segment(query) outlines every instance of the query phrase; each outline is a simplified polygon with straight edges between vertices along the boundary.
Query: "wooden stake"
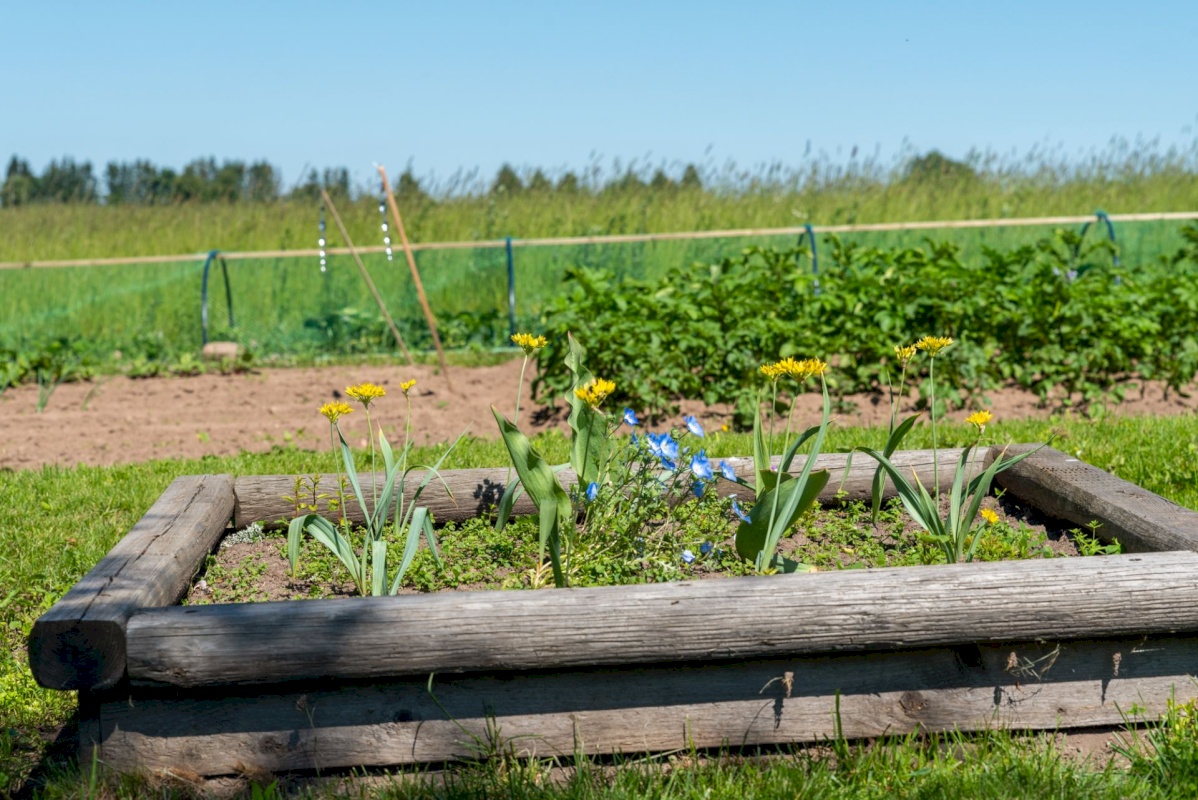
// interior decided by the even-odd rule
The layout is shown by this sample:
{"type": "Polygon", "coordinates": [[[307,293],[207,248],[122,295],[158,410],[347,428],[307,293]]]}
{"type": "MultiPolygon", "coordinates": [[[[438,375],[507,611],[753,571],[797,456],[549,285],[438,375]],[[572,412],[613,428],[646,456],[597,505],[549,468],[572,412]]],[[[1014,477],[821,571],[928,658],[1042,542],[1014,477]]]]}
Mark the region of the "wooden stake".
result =
{"type": "Polygon", "coordinates": [[[437,331],[435,318],[430,308],[414,258],[413,251],[406,234],[398,208],[385,169],[382,165],[378,165],[388,206],[394,223],[402,244],[412,277],[430,332],[438,357],[442,372],[445,376],[447,386],[452,393],[453,389],[441,342],[437,331]]]}
{"type": "Polygon", "coordinates": [[[370,290],[396,341],[410,366],[414,360],[385,305],[385,304],[367,271],[331,199],[322,187],[321,195],[344,239],[364,281],[370,290]]]}

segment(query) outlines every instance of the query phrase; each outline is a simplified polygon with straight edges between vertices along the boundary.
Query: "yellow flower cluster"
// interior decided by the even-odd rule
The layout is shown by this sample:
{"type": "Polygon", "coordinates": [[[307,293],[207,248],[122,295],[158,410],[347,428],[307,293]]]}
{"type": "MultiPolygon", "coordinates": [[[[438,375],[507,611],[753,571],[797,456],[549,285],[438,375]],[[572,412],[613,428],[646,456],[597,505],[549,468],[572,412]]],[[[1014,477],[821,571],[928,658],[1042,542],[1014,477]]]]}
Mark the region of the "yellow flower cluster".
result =
{"type": "Polygon", "coordinates": [[[993,418],[993,414],[987,410],[983,410],[972,413],[965,418],[965,422],[978,428],[979,432],[984,431],[985,427],[993,418]]]}
{"type": "Polygon", "coordinates": [[[540,335],[536,336],[526,333],[516,333],[510,337],[513,342],[523,350],[526,355],[530,355],[537,350],[545,347],[548,343],[546,337],[540,335]]]}
{"type": "Polygon", "coordinates": [[[981,517],[989,524],[993,525],[998,523],[1000,518],[996,512],[990,509],[982,509],[980,513],[981,517]]]}
{"type": "Polygon", "coordinates": [[[340,417],[349,414],[353,412],[353,408],[343,401],[333,401],[320,406],[319,413],[326,417],[332,423],[336,423],[340,417]]]}
{"type": "Polygon", "coordinates": [[[774,382],[784,376],[792,377],[799,381],[804,381],[809,378],[825,375],[828,366],[826,362],[814,358],[810,359],[796,360],[791,356],[771,364],[762,365],[761,372],[769,379],[774,382]]]}
{"type": "Polygon", "coordinates": [[[368,407],[373,400],[383,397],[386,393],[382,387],[367,382],[345,388],[346,394],[362,403],[364,407],[368,407]]]}
{"type": "Polygon", "coordinates": [[[900,346],[895,344],[894,350],[901,366],[905,366],[915,355],[918,348],[914,345],[900,346]]]}
{"type": "Polygon", "coordinates": [[[416,385],[416,379],[412,379],[405,382],[400,383],[400,388],[404,395],[407,396],[411,389],[416,385]]]}
{"type": "Polygon", "coordinates": [[[915,347],[928,353],[930,357],[935,357],[940,351],[948,347],[954,343],[953,338],[945,337],[925,336],[916,343],[915,347]]]}
{"type": "Polygon", "coordinates": [[[615,382],[604,379],[596,379],[575,390],[575,395],[594,409],[598,409],[602,403],[615,389],[615,382]]]}

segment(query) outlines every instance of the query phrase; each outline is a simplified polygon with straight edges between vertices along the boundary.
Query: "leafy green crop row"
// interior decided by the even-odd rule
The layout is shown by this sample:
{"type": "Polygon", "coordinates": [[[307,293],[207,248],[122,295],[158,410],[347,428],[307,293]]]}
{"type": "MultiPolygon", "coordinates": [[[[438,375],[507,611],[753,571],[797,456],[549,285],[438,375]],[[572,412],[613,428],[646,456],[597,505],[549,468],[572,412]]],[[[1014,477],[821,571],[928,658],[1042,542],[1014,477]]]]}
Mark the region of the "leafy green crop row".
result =
{"type": "Polygon", "coordinates": [[[659,281],[617,277],[608,270],[570,269],[565,293],[545,310],[543,331],[552,343],[538,354],[538,392],[559,397],[569,386],[569,375],[561,369],[568,331],[576,332],[587,345],[594,373],[617,382],[614,401],[658,412],[682,397],[736,403],[749,420],[761,363],[785,356],[825,358],[833,364],[828,383],[836,393],[884,390],[895,348],[929,334],[954,337],[959,343],[937,374],[963,398],[1013,383],[1056,403],[1091,403],[1109,393],[1120,396],[1135,379],[1160,380],[1180,392],[1198,372],[1198,225],[1184,230],[1187,245],[1158,265],[1132,270],[1115,265],[1115,249],[1107,242],[1085,243],[1074,232],[1058,231],[1034,244],[1005,251],[985,249],[983,261],[965,261],[956,246],[929,241],[922,247],[886,249],[851,246],[827,236],[818,276],[812,272],[808,249],[750,249],[718,263],[677,267],[659,281]]]}

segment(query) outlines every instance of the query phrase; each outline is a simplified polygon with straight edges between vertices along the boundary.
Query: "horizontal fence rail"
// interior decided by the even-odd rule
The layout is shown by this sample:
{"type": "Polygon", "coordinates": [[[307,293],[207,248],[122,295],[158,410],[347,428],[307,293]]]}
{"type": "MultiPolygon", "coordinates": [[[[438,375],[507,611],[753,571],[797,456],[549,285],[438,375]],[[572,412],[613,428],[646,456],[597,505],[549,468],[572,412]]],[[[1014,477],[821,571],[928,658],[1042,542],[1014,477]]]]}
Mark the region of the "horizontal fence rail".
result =
{"type": "MultiPolygon", "coordinates": [[[[787,227],[544,238],[473,240],[443,242],[411,243],[412,251],[475,249],[503,249],[509,247],[542,247],[590,245],[797,235],[809,232],[807,226],[787,227]]],[[[809,226],[817,234],[829,234],[989,228],[1084,224],[1095,220],[1095,214],[1077,216],[900,222],[809,226]]],[[[14,269],[55,268],[177,263],[203,260],[209,255],[207,250],[202,253],[67,260],[43,260],[0,262],[0,270],[14,269]]],[[[1110,222],[1134,222],[1198,220],[1198,211],[1106,214],[1110,222]]],[[[221,252],[222,257],[228,260],[317,257],[322,251],[316,248],[266,251],[221,252]]],[[[387,251],[385,245],[355,248],[361,254],[378,254],[387,251]]],[[[344,248],[326,248],[328,255],[348,255],[352,250],[344,248]]]]}

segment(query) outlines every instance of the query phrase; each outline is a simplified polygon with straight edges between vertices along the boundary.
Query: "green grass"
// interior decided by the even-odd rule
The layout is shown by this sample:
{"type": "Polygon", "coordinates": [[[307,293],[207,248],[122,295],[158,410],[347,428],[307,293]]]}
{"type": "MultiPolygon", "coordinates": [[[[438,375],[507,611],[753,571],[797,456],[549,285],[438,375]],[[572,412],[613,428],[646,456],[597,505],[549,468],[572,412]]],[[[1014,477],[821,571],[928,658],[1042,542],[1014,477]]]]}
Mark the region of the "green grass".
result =
{"type": "MultiPolygon", "coordinates": [[[[75,707],[74,695],[39,689],[34,683],[25,664],[25,639],[34,620],[72,585],[137,521],[175,476],[194,473],[293,474],[335,470],[335,463],[328,453],[279,448],[270,453],[102,467],[56,468],[0,473],[0,609],[4,610],[0,655],[0,792],[14,791],[44,755],[47,747],[40,735],[64,724],[75,707]]],[[[1161,418],[1102,417],[997,423],[992,428],[994,440],[1037,441],[1059,432],[1056,447],[1192,508],[1198,508],[1198,416],[1161,418]]],[[[1107,783],[1041,756],[1017,756],[1008,754],[954,768],[949,760],[909,783],[893,783],[911,796],[962,796],[976,790],[996,797],[1027,780],[1029,796],[1103,796],[1107,783]]],[[[752,766],[678,773],[652,790],[683,797],[727,794],[738,781],[764,797],[810,781],[814,797],[847,786],[861,796],[884,796],[881,782],[892,769],[903,775],[901,765],[886,766],[884,754],[861,763],[873,765],[856,777],[842,774],[829,784],[825,766],[756,771],[752,766]]],[[[504,465],[505,453],[499,441],[471,440],[458,447],[445,466],[451,468],[504,465]]],[[[1166,785],[1146,772],[1144,777],[1121,775],[1111,778],[1112,796],[1170,797],[1166,785]]],[[[861,444],[879,445],[885,433],[876,429],[834,429],[825,451],[842,451],[861,444]]],[[[747,435],[719,434],[708,437],[708,456],[743,455],[751,450],[747,435]]],[[[72,768],[52,782],[47,796],[86,795],[86,776],[72,768]]],[[[537,442],[551,463],[566,461],[567,441],[557,433],[541,436],[537,442]]],[[[947,426],[940,433],[940,446],[962,445],[970,434],[966,428],[947,426]]],[[[924,426],[915,430],[903,445],[909,449],[930,446],[930,431],[924,426]]],[[[632,794],[638,777],[620,777],[614,791],[632,794]]],[[[132,796],[138,789],[122,790],[118,783],[105,783],[106,793],[132,796]]],[[[1193,780],[1198,764],[1192,755],[1179,766],[1193,780]]],[[[566,796],[592,796],[594,787],[566,796]]],[[[435,454],[427,451],[417,455],[421,460],[435,454]]]]}
{"type": "MultiPolygon", "coordinates": [[[[656,190],[650,187],[594,192],[526,192],[516,195],[473,195],[410,203],[403,209],[412,240],[420,242],[776,227],[794,225],[1087,214],[1102,206],[1108,213],[1198,209],[1198,174],[1185,159],[1117,152],[1077,169],[1049,163],[983,167],[981,179],[948,184],[904,181],[897,172],[845,173],[825,164],[800,174],[766,170],[757,175],[733,176],[729,188],[656,190]]],[[[157,207],[36,205],[0,208],[0,261],[203,253],[216,247],[225,251],[312,248],[317,240],[318,207],[310,203],[282,202],[273,204],[189,205],[157,207]]],[[[192,351],[200,345],[200,281],[202,258],[188,263],[0,271],[0,344],[61,336],[80,336],[113,349],[153,346],[155,339],[173,351],[192,351]]],[[[342,314],[344,308],[375,315],[373,303],[349,257],[332,257],[328,273],[320,274],[315,257],[231,261],[230,274],[237,328],[229,331],[219,275],[213,275],[211,310],[214,337],[233,336],[261,354],[323,352],[334,338],[339,348],[380,349],[378,340],[354,342],[356,317],[342,314]]],[[[531,248],[516,248],[517,313],[522,327],[532,322],[548,299],[558,294],[564,268],[575,265],[611,268],[617,273],[652,278],[681,263],[717,261],[751,244],[787,247],[794,237],[751,238],[531,248]]],[[[506,334],[507,282],[503,249],[468,249],[418,253],[422,277],[450,347],[503,343],[506,334]]],[[[919,244],[927,235],[957,243],[974,260],[985,246],[1006,249],[1032,242],[1052,231],[1042,228],[854,234],[851,241],[885,247],[919,244]]],[[[401,257],[390,263],[380,254],[365,261],[405,335],[426,346],[417,297],[401,257]]],[[[1124,262],[1145,269],[1180,246],[1177,223],[1129,223],[1117,226],[1124,262]]],[[[352,238],[360,246],[382,244],[376,200],[365,199],[342,208],[352,238]]]]}

